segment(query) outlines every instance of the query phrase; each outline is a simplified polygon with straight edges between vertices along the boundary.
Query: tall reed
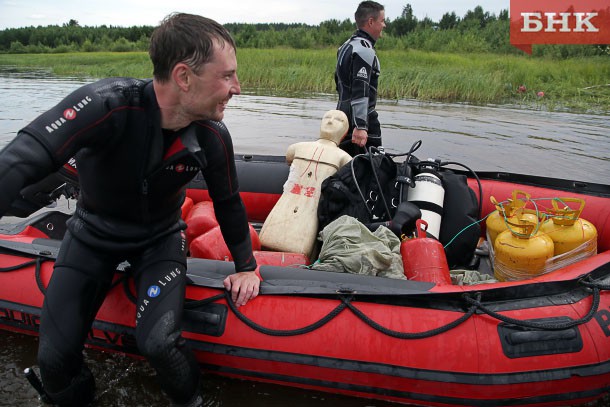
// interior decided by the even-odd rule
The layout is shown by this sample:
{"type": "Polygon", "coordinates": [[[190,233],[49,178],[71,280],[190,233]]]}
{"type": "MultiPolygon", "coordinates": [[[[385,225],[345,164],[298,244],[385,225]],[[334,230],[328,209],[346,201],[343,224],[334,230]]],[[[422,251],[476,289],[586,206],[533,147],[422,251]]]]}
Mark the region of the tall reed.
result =
{"type": "MultiPolygon", "coordinates": [[[[403,51],[381,50],[379,54],[382,73],[379,83],[379,96],[383,99],[411,99],[482,104],[514,103],[538,107],[574,109],[578,111],[587,110],[607,114],[610,110],[610,57],[597,56],[558,60],[516,55],[438,53],[414,50],[403,51]]],[[[238,74],[244,90],[282,95],[298,92],[305,93],[335,93],[334,74],[336,59],[336,49],[239,49],[237,53],[238,61],[238,74]]],[[[0,54],[0,65],[50,68],[54,74],[92,78],[116,76],[151,77],[153,68],[145,52],[101,53],[33,54],[0,54]]]]}

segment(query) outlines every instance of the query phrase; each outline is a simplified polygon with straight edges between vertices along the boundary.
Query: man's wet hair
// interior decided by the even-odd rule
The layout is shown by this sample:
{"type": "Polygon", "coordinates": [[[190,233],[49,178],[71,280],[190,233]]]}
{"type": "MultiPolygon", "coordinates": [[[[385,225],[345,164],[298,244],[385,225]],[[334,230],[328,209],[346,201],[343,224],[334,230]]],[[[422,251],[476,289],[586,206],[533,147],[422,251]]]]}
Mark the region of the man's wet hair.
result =
{"type": "Polygon", "coordinates": [[[155,79],[161,82],[165,82],[170,79],[171,71],[177,63],[185,63],[197,74],[201,66],[211,60],[213,56],[215,41],[222,47],[230,46],[236,49],[234,40],[226,28],[212,19],[196,15],[184,13],[173,13],[166,17],[153,32],[150,40],[149,55],[153,64],[153,74],[155,79]]]}

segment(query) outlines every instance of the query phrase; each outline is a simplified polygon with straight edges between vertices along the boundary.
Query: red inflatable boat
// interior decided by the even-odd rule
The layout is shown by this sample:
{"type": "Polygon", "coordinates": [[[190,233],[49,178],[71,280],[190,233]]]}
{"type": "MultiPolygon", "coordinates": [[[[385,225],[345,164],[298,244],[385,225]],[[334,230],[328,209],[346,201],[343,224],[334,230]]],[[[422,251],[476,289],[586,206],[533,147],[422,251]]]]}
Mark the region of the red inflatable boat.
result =
{"type": "MultiPolygon", "coordinates": [[[[232,262],[192,257],[189,261],[184,333],[204,370],[221,375],[396,402],[430,406],[554,406],[573,405],[598,399],[610,392],[610,190],[610,186],[505,173],[478,173],[481,188],[473,177],[468,182],[477,195],[482,191],[483,217],[496,210],[489,197],[504,200],[516,190],[527,191],[532,198],[573,197],[587,202],[580,216],[593,224],[597,231],[597,252],[581,260],[531,279],[473,285],[456,285],[309,270],[298,266],[308,261],[302,255],[261,251],[257,253],[261,266],[261,295],[238,310],[223,291],[222,280],[233,271],[232,262]]],[[[67,215],[56,211],[46,211],[4,228],[0,240],[0,328],[36,336],[45,288],[49,281],[67,215]]],[[[255,231],[278,201],[289,170],[283,157],[241,156],[237,162],[242,195],[255,231]]],[[[133,333],[135,312],[130,281],[119,269],[116,283],[98,314],[87,344],[91,347],[137,355],[133,333]]],[[[196,178],[187,193],[194,203],[208,199],[204,183],[196,178]]],[[[490,263],[483,257],[480,264],[490,263]]]]}

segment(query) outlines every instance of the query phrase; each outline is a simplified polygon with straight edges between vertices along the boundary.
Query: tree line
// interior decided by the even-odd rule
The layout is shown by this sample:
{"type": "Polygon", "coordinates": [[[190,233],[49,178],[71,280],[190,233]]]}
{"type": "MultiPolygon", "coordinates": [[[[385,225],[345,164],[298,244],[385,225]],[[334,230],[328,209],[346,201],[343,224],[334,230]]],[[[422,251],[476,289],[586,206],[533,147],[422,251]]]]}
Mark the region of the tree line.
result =
{"type": "MultiPolygon", "coordinates": [[[[377,44],[378,50],[402,50],[413,49],[437,52],[468,52],[506,54],[520,54],[521,52],[510,45],[509,36],[510,23],[508,10],[503,10],[497,15],[486,11],[479,5],[460,18],[455,12],[446,12],[438,22],[429,18],[417,19],[411,6],[407,4],[400,15],[393,20],[387,19],[383,37],[377,44]]],[[[109,51],[114,52],[146,51],[153,26],[141,26],[123,27],[102,25],[97,27],[83,26],[73,19],[61,26],[56,25],[5,29],[0,31],[0,53],[52,53],[109,51]]],[[[225,25],[232,34],[239,48],[277,48],[282,47],[298,49],[337,47],[355,31],[355,25],[349,18],[342,21],[333,19],[322,22],[318,25],[274,23],[261,24],[231,23],[225,25]]],[[[609,46],[575,45],[549,45],[534,47],[534,54],[560,58],[609,54],[609,46]]]]}

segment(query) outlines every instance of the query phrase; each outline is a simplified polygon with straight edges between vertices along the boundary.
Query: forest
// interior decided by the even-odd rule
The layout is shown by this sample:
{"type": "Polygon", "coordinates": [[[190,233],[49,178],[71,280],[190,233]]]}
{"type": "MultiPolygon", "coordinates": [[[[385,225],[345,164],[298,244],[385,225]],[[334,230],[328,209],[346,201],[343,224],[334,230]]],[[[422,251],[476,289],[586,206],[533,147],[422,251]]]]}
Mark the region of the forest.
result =
{"type": "MultiPolygon", "coordinates": [[[[410,4],[406,4],[400,15],[393,20],[387,19],[383,36],[375,46],[380,50],[418,50],[432,52],[467,53],[521,54],[523,53],[509,44],[509,10],[502,10],[498,15],[485,11],[481,5],[469,11],[463,16],[457,16],[455,12],[446,12],[438,22],[428,18],[417,19],[410,4]]],[[[96,27],[82,26],[76,20],[72,19],[62,25],[36,26],[0,30],[0,53],[15,54],[33,53],[37,54],[79,52],[119,52],[146,51],[153,26],[139,26],[125,27],[101,25],[96,27]]],[[[305,49],[336,48],[354,32],[355,24],[349,19],[342,20],[326,20],[317,25],[273,23],[265,24],[230,23],[225,25],[234,37],[239,48],[271,49],[276,48],[305,49]]],[[[610,55],[610,47],[606,45],[535,45],[533,55],[560,59],[583,56],[610,55]]]]}

